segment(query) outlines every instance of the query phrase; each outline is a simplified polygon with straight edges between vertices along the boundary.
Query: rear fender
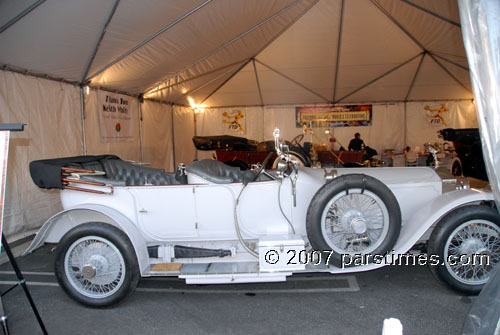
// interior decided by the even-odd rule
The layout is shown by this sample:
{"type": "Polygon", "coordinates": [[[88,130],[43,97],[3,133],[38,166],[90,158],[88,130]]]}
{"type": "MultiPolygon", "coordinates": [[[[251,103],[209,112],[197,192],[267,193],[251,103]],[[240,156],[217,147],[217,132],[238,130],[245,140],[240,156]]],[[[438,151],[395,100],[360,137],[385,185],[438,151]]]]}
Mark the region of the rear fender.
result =
{"type": "Polygon", "coordinates": [[[53,216],[45,222],[30,245],[26,250],[23,255],[30,253],[45,243],[58,243],[63,236],[70,230],[79,225],[90,222],[100,222],[107,223],[116,227],[125,232],[134,247],[138,261],[141,274],[147,272],[149,265],[149,259],[146,242],[143,236],[131,220],[119,212],[111,208],[102,205],[88,204],[63,211],[53,216]]]}

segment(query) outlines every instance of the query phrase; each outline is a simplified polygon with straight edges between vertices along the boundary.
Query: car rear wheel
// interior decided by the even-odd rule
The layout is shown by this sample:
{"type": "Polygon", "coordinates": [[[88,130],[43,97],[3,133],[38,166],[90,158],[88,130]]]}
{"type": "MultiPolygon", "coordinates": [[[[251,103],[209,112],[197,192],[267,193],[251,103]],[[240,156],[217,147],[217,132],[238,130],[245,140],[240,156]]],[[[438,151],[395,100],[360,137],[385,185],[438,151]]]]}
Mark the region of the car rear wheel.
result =
{"type": "Polygon", "coordinates": [[[117,304],[133,293],[139,281],[139,273],[137,260],[135,256],[134,249],[126,234],[117,228],[108,224],[100,223],[87,223],[76,227],[65,234],[56,248],[55,263],[55,273],[60,285],[70,297],[82,304],[93,307],[105,307],[117,304]]]}
{"type": "MultiPolygon", "coordinates": [[[[342,264],[342,260],[345,255],[355,256],[360,255],[381,255],[391,250],[397,241],[401,227],[401,211],[396,198],[387,186],[375,178],[361,174],[351,174],[341,176],[324,185],[314,196],[308,209],[306,225],[308,237],[314,250],[331,251],[328,263],[338,266],[345,266],[349,264],[342,264]]],[[[365,258],[369,261],[374,261],[371,257],[365,258]]]]}
{"type": "Polygon", "coordinates": [[[452,212],[443,218],[435,227],[428,242],[428,251],[430,255],[438,255],[440,261],[438,265],[429,264],[431,272],[441,281],[453,289],[469,294],[478,294],[491,277],[493,268],[500,262],[500,216],[497,210],[489,207],[476,205],[463,207],[452,212]]]}

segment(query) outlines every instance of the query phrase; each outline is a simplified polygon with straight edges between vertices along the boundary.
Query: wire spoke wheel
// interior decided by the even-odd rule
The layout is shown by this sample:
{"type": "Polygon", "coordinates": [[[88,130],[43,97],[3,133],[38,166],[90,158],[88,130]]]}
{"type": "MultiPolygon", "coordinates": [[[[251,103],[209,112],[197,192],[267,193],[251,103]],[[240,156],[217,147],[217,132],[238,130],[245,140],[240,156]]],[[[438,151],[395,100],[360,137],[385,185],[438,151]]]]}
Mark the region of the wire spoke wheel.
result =
{"type": "Polygon", "coordinates": [[[311,201],[306,218],[306,228],[308,237],[314,250],[331,251],[328,261],[330,265],[339,266],[353,266],[356,264],[342,264],[344,255],[373,255],[384,254],[393,248],[399,236],[401,225],[401,211],[397,200],[392,192],[387,186],[377,179],[364,174],[346,174],[336,178],[319,189],[311,201]]]}
{"type": "Polygon", "coordinates": [[[126,234],[118,228],[108,224],[99,222],[89,222],[76,226],[64,235],[56,248],[55,263],[55,274],[60,285],[70,297],[82,304],[93,307],[107,307],[120,303],[134,292],[140,278],[139,266],[133,245],[126,234]]]}
{"type": "Polygon", "coordinates": [[[321,219],[322,225],[322,233],[325,240],[332,250],[338,253],[344,254],[367,253],[372,252],[378,248],[387,236],[389,223],[389,216],[387,208],[382,200],[377,195],[370,191],[359,189],[350,189],[348,194],[340,193],[330,200],[323,211],[321,219]]]}
{"type": "Polygon", "coordinates": [[[500,228],[489,221],[483,220],[471,220],[460,225],[451,233],[445,244],[444,254],[446,261],[445,265],[450,273],[456,280],[465,284],[473,283],[478,284],[484,284],[489,280],[493,267],[500,262],[500,228]]]}
{"type": "Polygon", "coordinates": [[[101,237],[95,236],[89,236],[78,239],[70,246],[64,260],[64,267],[65,273],[71,285],[82,295],[92,298],[104,298],[113,294],[120,288],[124,281],[126,268],[123,257],[117,248],[109,241],[101,237]]]}
{"type": "Polygon", "coordinates": [[[500,262],[500,216],[497,209],[483,205],[468,205],[454,210],[441,219],[436,225],[428,241],[428,254],[440,256],[441,262],[436,265],[429,264],[431,272],[440,280],[451,288],[469,294],[478,294],[491,277],[494,269],[500,262]]]}

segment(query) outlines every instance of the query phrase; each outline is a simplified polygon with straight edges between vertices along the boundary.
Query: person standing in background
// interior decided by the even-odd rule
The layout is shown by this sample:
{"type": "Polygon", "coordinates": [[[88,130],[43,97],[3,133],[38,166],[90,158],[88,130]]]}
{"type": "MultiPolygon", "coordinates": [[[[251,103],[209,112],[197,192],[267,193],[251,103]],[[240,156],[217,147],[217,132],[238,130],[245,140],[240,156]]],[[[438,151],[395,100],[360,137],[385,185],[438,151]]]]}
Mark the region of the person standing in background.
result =
{"type": "Polygon", "coordinates": [[[359,133],[355,133],[354,137],[350,142],[348,148],[350,150],[356,151],[363,150],[365,146],[364,141],[360,138],[360,134],[359,133]]]}

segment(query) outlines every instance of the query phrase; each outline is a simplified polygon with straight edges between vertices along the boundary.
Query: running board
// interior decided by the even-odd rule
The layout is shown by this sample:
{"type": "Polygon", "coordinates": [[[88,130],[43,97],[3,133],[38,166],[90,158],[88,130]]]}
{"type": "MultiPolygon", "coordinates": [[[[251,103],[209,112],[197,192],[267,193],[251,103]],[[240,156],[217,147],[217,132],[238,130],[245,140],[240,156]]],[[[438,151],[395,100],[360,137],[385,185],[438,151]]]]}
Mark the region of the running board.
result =
{"type": "Polygon", "coordinates": [[[221,263],[199,264],[185,264],[182,268],[179,278],[185,279],[187,284],[217,284],[240,283],[271,282],[282,282],[286,281],[286,277],[292,275],[292,272],[271,272],[265,273],[259,272],[259,262],[239,262],[237,263],[221,263]]]}

